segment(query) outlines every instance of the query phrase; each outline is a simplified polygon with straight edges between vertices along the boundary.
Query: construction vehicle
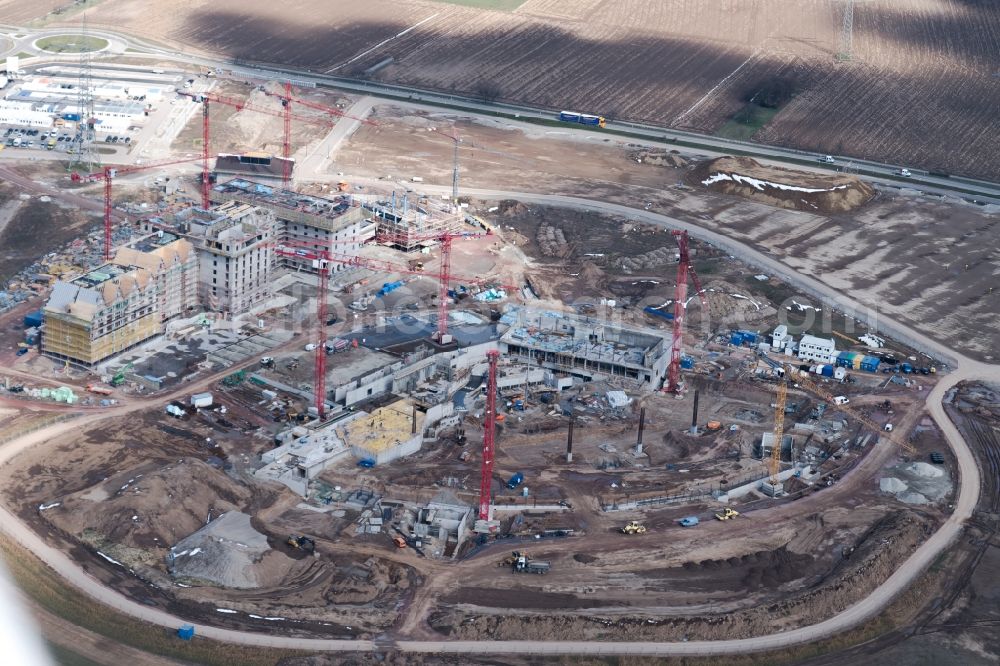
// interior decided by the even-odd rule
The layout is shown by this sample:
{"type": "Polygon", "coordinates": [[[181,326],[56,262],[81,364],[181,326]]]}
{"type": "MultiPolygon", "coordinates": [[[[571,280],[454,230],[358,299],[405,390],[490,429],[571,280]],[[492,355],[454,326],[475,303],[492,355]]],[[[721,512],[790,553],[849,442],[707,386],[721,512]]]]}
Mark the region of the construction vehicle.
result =
{"type": "Polygon", "coordinates": [[[725,507],[721,513],[716,513],[715,516],[719,521],[724,521],[740,516],[739,512],[729,507],[725,507]]]}
{"type": "MultiPolygon", "coordinates": [[[[838,405],[839,410],[844,412],[863,424],[876,433],[883,432],[882,436],[898,446],[908,454],[915,455],[916,451],[910,443],[893,435],[887,434],[883,424],[879,424],[864,413],[849,406],[849,400],[843,396],[834,396],[821,387],[811,381],[810,377],[797,372],[789,365],[784,366],[786,376],[792,377],[799,387],[804,389],[819,397],[838,405]]],[[[905,382],[902,378],[898,378],[900,383],[905,382]]],[[[895,374],[892,379],[897,380],[895,374]]]]}
{"type": "Polygon", "coordinates": [[[86,387],[87,391],[95,394],[107,396],[112,394],[112,390],[92,384],[88,384],[86,387]]]}
{"type": "Polygon", "coordinates": [[[133,366],[132,362],[129,362],[113,376],[109,383],[113,387],[118,387],[125,383],[125,375],[131,370],[133,366]]]}
{"type": "Polygon", "coordinates": [[[286,541],[287,544],[293,548],[308,553],[313,553],[315,550],[315,542],[310,537],[304,536],[290,535],[286,541]]]}
{"type": "Polygon", "coordinates": [[[621,530],[622,533],[628,535],[638,534],[642,534],[646,533],[647,529],[644,525],[641,524],[637,521],[629,521],[621,530]]]}
{"type": "Polygon", "coordinates": [[[401,549],[405,549],[407,547],[407,543],[405,538],[401,536],[394,536],[393,540],[397,548],[401,549]]]}
{"type": "MultiPolygon", "coordinates": [[[[513,567],[517,561],[523,555],[518,551],[514,551],[511,555],[504,558],[498,562],[498,566],[502,568],[505,567],[513,567]]],[[[523,557],[528,557],[525,553],[523,557]]]]}
{"type": "Polygon", "coordinates": [[[698,517],[694,516],[688,516],[678,520],[679,524],[683,527],[692,527],[698,525],[700,521],[698,517]]]}
{"type": "Polygon", "coordinates": [[[722,422],[715,420],[707,421],[706,428],[709,431],[716,431],[722,428],[722,422]]]}
{"type": "Polygon", "coordinates": [[[525,573],[544,574],[548,572],[550,568],[550,563],[543,561],[535,561],[530,559],[526,553],[519,553],[515,559],[512,570],[516,573],[525,573]]]}

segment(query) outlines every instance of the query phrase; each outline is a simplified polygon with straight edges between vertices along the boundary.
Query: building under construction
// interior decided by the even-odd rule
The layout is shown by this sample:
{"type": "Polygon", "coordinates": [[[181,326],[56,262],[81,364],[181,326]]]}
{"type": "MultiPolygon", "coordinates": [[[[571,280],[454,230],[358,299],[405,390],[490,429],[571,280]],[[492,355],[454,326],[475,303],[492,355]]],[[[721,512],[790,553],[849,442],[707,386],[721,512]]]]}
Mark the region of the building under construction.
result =
{"type": "Polygon", "coordinates": [[[657,388],[666,376],[670,353],[669,341],[655,331],[627,328],[605,321],[553,312],[516,308],[504,315],[501,321],[511,327],[501,338],[501,351],[509,358],[588,380],[609,377],[629,379],[657,388]]]}
{"type": "Polygon", "coordinates": [[[126,266],[110,263],[70,280],[57,282],[43,311],[42,352],[58,359],[90,367],[114,355],[128,350],[161,332],[161,318],[157,308],[156,280],[150,271],[140,266],[126,266]]]}
{"type": "Polygon", "coordinates": [[[190,241],[165,231],[159,230],[151,235],[134,241],[123,247],[118,248],[112,263],[121,266],[138,266],[144,268],[153,276],[156,292],[158,313],[161,321],[189,314],[198,307],[198,258],[194,247],[190,241]]]}
{"type": "Polygon", "coordinates": [[[408,197],[404,196],[398,199],[394,194],[390,200],[366,205],[377,224],[379,237],[384,238],[394,247],[407,252],[418,251],[437,244],[435,235],[447,233],[454,234],[470,231],[464,215],[441,211],[436,211],[427,203],[411,206],[408,197]]]}
{"type": "MultiPolygon", "coordinates": [[[[302,253],[322,251],[345,257],[354,257],[364,243],[374,238],[376,227],[366,210],[349,195],[341,195],[328,198],[302,194],[243,179],[235,179],[215,186],[211,193],[211,200],[216,203],[237,202],[265,209],[275,216],[275,241],[302,253]]],[[[311,259],[282,256],[277,258],[279,264],[295,270],[317,272],[317,267],[311,259]]],[[[343,271],[342,263],[331,266],[331,272],[343,271]]]]}
{"type": "Polygon", "coordinates": [[[229,316],[245,312],[266,300],[270,295],[271,278],[274,265],[274,245],[276,225],[273,213],[264,208],[234,201],[227,201],[207,211],[193,208],[179,212],[173,219],[179,234],[189,238],[198,253],[200,300],[206,307],[229,316]]]}

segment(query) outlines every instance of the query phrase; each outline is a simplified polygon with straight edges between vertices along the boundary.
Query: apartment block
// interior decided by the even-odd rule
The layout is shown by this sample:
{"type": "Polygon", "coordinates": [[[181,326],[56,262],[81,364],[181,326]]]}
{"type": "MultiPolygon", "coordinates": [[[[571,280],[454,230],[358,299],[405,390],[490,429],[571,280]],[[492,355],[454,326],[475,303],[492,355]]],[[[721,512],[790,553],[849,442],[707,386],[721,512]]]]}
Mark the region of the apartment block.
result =
{"type": "Polygon", "coordinates": [[[90,272],[67,281],[56,281],[47,304],[43,307],[42,350],[46,355],[90,367],[114,355],[130,349],[161,332],[161,320],[157,307],[157,289],[153,273],[140,266],[126,266],[109,263],[90,272]]]}
{"type": "MultiPolygon", "coordinates": [[[[275,239],[279,245],[306,252],[326,251],[335,256],[347,259],[356,256],[362,245],[375,237],[376,226],[365,209],[349,195],[340,194],[328,197],[321,197],[298,193],[243,179],[234,179],[215,186],[211,193],[212,202],[222,204],[233,202],[261,208],[273,214],[275,221],[275,239]]],[[[317,272],[310,259],[283,256],[276,258],[280,265],[305,272],[317,272]]],[[[331,271],[335,273],[345,269],[342,264],[335,263],[331,271]]]]}
{"type": "Polygon", "coordinates": [[[274,248],[276,225],[274,214],[266,208],[230,200],[207,211],[199,209],[188,209],[177,214],[174,219],[179,233],[190,240],[198,254],[200,301],[210,309],[230,315],[243,313],[270,297],[270,286],[275,257],[274,248]]]}
{"type": "Polygon", "coordinates": [[[112,263],[121,266],[138,266],[144,268],[153,276],[157,297],[157,309],[161,321],[190,314],[198,307],[198,286],[199,270],[197,254],[191,242],[174,234],[160,230],[148,236],[132,242],[127,246],[118,249],[112,263]]]}

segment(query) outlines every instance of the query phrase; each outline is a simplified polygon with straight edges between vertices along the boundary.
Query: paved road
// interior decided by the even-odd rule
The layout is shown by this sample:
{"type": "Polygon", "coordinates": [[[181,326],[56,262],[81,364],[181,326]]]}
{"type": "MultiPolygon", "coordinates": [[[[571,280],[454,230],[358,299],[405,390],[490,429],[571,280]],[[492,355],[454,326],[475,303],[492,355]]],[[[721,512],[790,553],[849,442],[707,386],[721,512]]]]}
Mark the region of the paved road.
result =
{"type": "MultiPolygon", "coordinates": [[[[880,328],[950,362],[954,370],[941,378],[935,389],[927,396],[928,408],[955,452],[962,481],[953,514],[938,531],[919,547],[886,582],[857,604],[819,624],[777,634],[746,639],[674,643],[614,643],[574,641],[395,641],[395,648],[404,652],[561,654],[702,655],[751,652],[810,642],[834,635],[873,617],[913,582],[928,565],[959,536],[964,522],[971,516],[979,496],[980,478],[973,454],[942,408],[941,398],[950,387],[965,379],[1000,380],[1000,369],[970,360],[900,323],[882,319],[880,328]]],[[[855,308],[860,305],[809,276],[798,275],[773,258],[720,235],[659,214],[610,203],[590,201],[573,197],[472,189],[468,194],[481,198],[518,199],[530,203],[562,206],[626,215],[649,223],[687,229],[692,235],[715,244],[770,273],[775,274],[841,308],[855,308]]],[[[91,577],[63,553],[47,545],[7,509],[0,509],[0,527],[53,567],[56,572],[89,595],[125,613],[163,626],[176,627],[184,620],[130,600],[91,577]]],[[[198,634],[234,643],[331,651],[371,651],[379,647],[372,641],[301,639],[199,626],[198,634]]],[[[0,447],[0,464],[4,464],[20,451],[112,415],[120,415],[146,406],[140,402],[47,428],[0,447]]]]}
{"type": "MultiPolygon", "coordinates": [[[[90,34],[108,39],[111,44],[106,51],[121,54],[127,47],[134,50],[127,55],[133,58],[147,58],[157,61],[167,60],[209,69],[224,70],[242,77],[292,81],[297,84],[334,87],[368,96],[408,100],[455,107],[461,111],[491,116],[553,120],[557,111],[503,103],[485,103],[474,98],[404,86],[357,80],[311,72],[296,71],[277,65],[237,65],[209,56],[182,52],[137,38],[104,29],[91,30],[90,34]]],[[[670,128],[626,122],[608,122],[609,129],[629,132],[659,145],[673,146],[676,141],[697,145],[693,152],[725,154],[740,152],[779,163],[813,162],[815,168],[838,170],[847,165],[882,184],[912,187],[938,194],[951,194],[958,188],[976,193],[965,196],[971,200],[1000,204],[1000,184],[968,178],[945,178],[914,170],[912,178],[906,179],[894,176],[893,172],[903,165],[888,165],[869,160],[837,156],[837,164],[827,167],[816,162],[817,155],[811,152],[734,140],[670,128]]],[[[66,33],[66,29],[50,29],[29,34],[30,30],[18,29],[15,33],[28,35],[8,49],[8,53],[17,53],[20,47],[32,53],[40,53],[30,46],[37,37],[46,34],[66,33]]],[[[566,124],[566,130],[602,132],[566,124]]],[[[69,56],[43,56],[45,60],[66,60],[69,56]]]]}

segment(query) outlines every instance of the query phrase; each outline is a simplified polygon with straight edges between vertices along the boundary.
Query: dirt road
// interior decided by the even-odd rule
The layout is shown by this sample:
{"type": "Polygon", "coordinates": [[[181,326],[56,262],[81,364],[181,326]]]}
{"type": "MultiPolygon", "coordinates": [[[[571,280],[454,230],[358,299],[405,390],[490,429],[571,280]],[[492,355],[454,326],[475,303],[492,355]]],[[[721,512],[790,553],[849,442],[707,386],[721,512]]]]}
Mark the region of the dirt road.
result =
{"type": "MultiPolygon", "coordinates": [[[[737,640],[672,643],[621,643],[570,641],[489,641],[463,642],[398,640],[394,648],[407,652],[558,654],[707,655],[768,650],[822,639],[862,623],[882,610],[957,538],[979,499],[980,475],[971,451],[953,424],[946,417],[940,400],[947,390],[963,380],[1000,381],[1000,367],[981,364],[962,357],[937,342],[897,322],[881,320],[880,328],[949,362],[955,370],[944,376],[927,398],[927,407],[956,454],[961,482],[953,513],[941,528],[916,550],[901,567],[869,596],[836,616],[817,624],[777,634],[737,640]]],[[[623,215],[652,224],[688,229],[693,235],[716,245],[839,308],[848,310],[861,306],[811,277],[799,275],[779,262],[755,250],[716,234],[652,212],[632,209],[625,206],[556,195],[552,196],[480,190],[468,193],[482,198],[517,199],[530,203],[559,206],[623,215]]],[[[70,582],[94,598],[128,614],[163,626],[177,627],[183,620],[133,601],[91,578],[63,553],[49,546],[6,509],[0,509],[0,526],[70,582]]],[[[292,638],[198,626],[201,635],[235,643],[328,651],[371,651],[379,647],[375,642],[292,638]]],[[[147,405],[144,401],[137,402],[47,428],[18,439],[0,449],[0,464],[5,464],[18,453],[34,445],[108,417],[124,415],[147,405]]],[[[414,621],[409,617],[403,626],[412,630],[414,621]]],[[[205,378],[197,384],[208,384],[215,378],[205,378]]],[[[412,610],[421,615],[423,603],[412,610]]],[[[183,393],[190,392],[194,386],[186,386],[183,393]]]]}

